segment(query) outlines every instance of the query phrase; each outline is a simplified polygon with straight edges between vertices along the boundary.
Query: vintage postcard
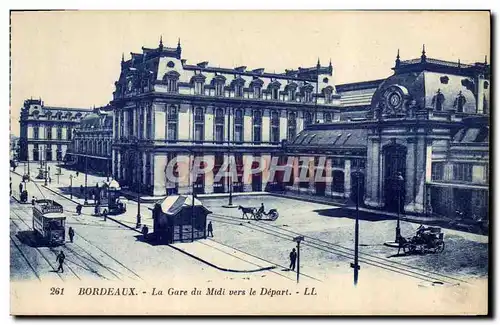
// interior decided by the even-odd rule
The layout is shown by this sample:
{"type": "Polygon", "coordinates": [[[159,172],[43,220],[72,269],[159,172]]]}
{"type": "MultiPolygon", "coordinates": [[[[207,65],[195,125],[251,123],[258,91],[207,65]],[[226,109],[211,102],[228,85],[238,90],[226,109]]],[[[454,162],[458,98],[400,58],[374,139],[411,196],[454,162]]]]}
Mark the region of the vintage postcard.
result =
{"type": "Polygon", "coordinates": [[[488,299],[490,254],[489,234],[491,73],[490,66],[490,11],[88,11],[11,11],[10,202],[10,309],[12,315],[487,315],[490,311],[488,299]]]}

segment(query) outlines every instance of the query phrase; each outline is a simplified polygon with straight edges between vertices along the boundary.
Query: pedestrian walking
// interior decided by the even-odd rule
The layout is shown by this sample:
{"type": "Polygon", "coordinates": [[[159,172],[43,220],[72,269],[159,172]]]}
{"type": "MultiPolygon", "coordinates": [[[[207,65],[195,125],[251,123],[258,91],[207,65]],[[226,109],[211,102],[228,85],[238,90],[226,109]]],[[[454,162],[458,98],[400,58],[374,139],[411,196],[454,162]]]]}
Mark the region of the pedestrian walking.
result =
{"type": "Polygon", "coordinates": [[[100,214],[100,206],[97,204],[96,203],[94,210],[94,212],[95,216],[99,216],[100,214]]]}
{"type": "Polygon", "coordinates": [[[49,175],[48,180],[50,184],[51,182],[51,177],[49,175]]]}
{"type": "Polygon", "coordinates": [[[214,237],[213,232],[213,226],[211,221],[210,221],[207,227],[207,236],[214,237]]]}
{"type": "Polygon", "coordinates": [[[79,175],[79,171],[76,171],[76,177],[80,176],[79,175]]]}
{"type": "MultiPolygon", "coordinates": [[[[34,206],[36,202],[36,199],[34,195],[32,198],[32,205],[34,206]]],[[[27,198],[27,195],[26,196],[27,198]]]]}
{"type": "Polygon", "coordinates": [[[59,266],[56,272],[59,272],[61,270],[62,273],[64,273],[63,265],[65,258],[65,256],[62,250],[61,250],[59,254],[57,255],[56,262],[60,263],[59,264],[59,266]]]}
{"type": "Polygon", "coordinates": [[[107,217],[108,213],[107,209],[104,209],[103,211],[103,215],[104,221],[107,221],[107,217]]]}
{"type": "Polygon", "coordinates": [[[23,189],[23,184],[21,183],[23,182],[19,183],[19,193],[22,193],[23,189]]]}
{"type": "Polygon", "coordinates": [[[68,233],[70,240],[71,243],[73,243],[73,239],[75,234],[73,228],[71,227],[69,227],[68,233]]]}
{"type": "Polygon", "coordinates": [[[80,192],[83,196],[84,190],[83,185],[80,185],[80,192]]]}
{"type": "Polygon", "coordinates": [[[294,247],[290,253],[290,265],[289,269],[292,270],[296,269],[295,268],[296,261],[297,255],[295,248],[294,247]]]}
{"type": "Polygon", "coordinates": [[[145,225],[144,224],[142,229],[141,233],[142,231],[144,241],[146,241],[149,230],[147,226],[145,225]]]}
{"type": "Polygon", "coordinates": [[[80,205],[79,203],[76,207],[76,211],[78,215],[81,215],[82,207],[81,203],[80,205]]]}

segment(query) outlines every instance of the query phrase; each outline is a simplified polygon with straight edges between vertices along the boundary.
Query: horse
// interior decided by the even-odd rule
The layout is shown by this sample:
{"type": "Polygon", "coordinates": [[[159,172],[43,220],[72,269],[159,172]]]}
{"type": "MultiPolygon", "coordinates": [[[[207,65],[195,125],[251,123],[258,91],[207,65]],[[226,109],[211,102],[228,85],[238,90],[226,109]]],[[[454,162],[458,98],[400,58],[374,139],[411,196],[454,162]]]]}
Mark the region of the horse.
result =
{"type": "Polygon", "coordinates": [[[242,219],[246,219],[244,218],[250,219],[252,219],[247,216],[247,214],[251,214],[252,218],[253,217],[255,212],[255,208],[249,207],[244,207],[240,205],[239,204],[238,209],[242,211],[242,219]]]}

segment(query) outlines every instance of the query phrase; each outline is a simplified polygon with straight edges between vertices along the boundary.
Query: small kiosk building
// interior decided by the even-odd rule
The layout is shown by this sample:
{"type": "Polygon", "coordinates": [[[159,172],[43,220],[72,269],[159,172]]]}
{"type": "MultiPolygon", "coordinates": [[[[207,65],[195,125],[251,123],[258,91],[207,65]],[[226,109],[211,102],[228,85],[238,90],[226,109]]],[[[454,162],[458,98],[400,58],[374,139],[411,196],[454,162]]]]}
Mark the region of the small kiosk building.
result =
{"type": "Polygon", "coordinates": [[[167,243],[190,241],[198,239],[206,238],[207,215],[211,213],[198,199],[194,198],[194,202],[192,196],[174,195],[165,198],[157,202],[153,209],[154,231],[153,235],[158,242],[167,243]]]}

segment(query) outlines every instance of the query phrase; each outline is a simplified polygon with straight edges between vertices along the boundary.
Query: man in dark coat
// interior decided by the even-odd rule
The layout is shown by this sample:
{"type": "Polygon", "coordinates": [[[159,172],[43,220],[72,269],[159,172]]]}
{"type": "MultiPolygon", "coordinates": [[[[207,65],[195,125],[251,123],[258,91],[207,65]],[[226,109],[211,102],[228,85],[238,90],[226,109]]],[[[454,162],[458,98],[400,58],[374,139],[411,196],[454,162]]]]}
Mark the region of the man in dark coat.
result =
{"type": "Polygon", "coordinates": [[[214,237],[213,234],[213,226],[211,221],[210,221],[207,227],[207,236],[214,237]]]}
{"type": "Polygon", "coordinates": [[[57,255],[56,262],[60,263],[59,264],[58,268],[56,272],[59,272],[60,269],[63,274],[64,272],[63,265],[65,258],[65,256],[62,250],[61,250],[59,254],[57,255]]]}
{"type": "Polygon", "coordinates": [[[23,182],[19,183],[19,193],[22,193],[23,189],[23,184],[21,183],[23,182]]]}
{"type": "Polygon", "coordinates": [[[71,243],[73,243],[73,239],[75,234],[73,228],[71,227],[69,227],[68,233],[70,240],[71,243]]]}
{"type": "Polygon", "coordinates": [[[295,266],[297,255],[295,248],[294,247],[290,253],[290,265],[289,269],[292,270],[296,269],[295,268],[295,266]]]}
{"type": "Polygon", "coordinates": [[[78,215],[81,215],[82,207],[81,203],[80,205],[79,203],[76,207],[76,211],[78,215]]]}

